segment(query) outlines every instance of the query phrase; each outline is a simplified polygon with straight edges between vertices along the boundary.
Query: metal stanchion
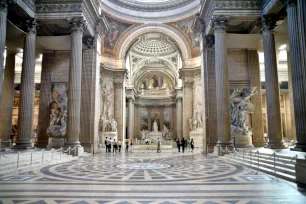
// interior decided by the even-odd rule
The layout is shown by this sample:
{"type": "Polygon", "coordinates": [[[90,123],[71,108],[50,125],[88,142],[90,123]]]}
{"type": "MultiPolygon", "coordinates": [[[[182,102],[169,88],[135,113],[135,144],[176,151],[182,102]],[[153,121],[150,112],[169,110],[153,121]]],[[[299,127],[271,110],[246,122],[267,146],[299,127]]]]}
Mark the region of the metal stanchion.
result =
{"type": "Polygon", "coordinates": [[[20,152],[17,152],[17,170],[19,167],[19,162],[20,152]]]}
{"type": "Polygon", "coordinates": [[[33,156],[33,152],[31,152],[31,155],[30,166],[32,166],[33,156]]]}

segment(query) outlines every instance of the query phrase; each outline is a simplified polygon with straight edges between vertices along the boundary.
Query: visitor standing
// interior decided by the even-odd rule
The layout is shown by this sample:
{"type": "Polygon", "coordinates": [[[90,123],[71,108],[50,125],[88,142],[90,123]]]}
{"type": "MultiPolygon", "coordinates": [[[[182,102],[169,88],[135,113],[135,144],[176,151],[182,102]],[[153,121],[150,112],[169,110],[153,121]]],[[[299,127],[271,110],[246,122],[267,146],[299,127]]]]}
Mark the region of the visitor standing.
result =
{"type": "Polygon", "coordinates": [[[118,142],[119,154],[121,151],[122,143],[120,139],[118,142]]]}
{"type": "Polygon", "coordinates": [[[127,139],[126,138],[125,143],[126,147],[125,152],[128,152],[129,146],[129,140],[127,139]]]}
{"type": "Polygon", "coordinates": [[[130,144],[129,142],[130,147],[130,151],[132,154],[133,150],[133,147],[134,143],[133,145],[133,140],[134,139],[130,138],[130,144]]]}
{"type": "Polygon", "coordinates": [[[113,153],[116,153],[117,149],[117,143],[115,139],[113,141],[113,153]]]}
{"type": "Polygon", "coordinates": [[[181,144],[180,146],[180,141],[178,137],[176,141],[176,142],[178,150],[178,152],[180,152],[180,148],[181,144]]]}
{"type": "Polygon", "coordinates": [[[161,153],[161,143],[160,138],[158,138],[157,143],[157,153],[161,153]]]}
{"type": "Polygon", "coordinates": [[[192,138],[190,143],[191,147],[191,152],[193,152],[194,148],[194,140],[192,138]]]}
{"type": "Polygon", "coordinates": [[[108,137],[106,137],[105,140],[106,154],[108,151],[108,143],[107,140],[108,142],[108,137]]]}
{"type": "Polygon", "coordinates": [[[186,150],[190,152],[190,146],[191,148],[190,144],[190,140],[189,138],[186,142],[186,145],[187,149],[186,150]]]}
{"type": "Polygon", "coordinates": [[[183,154],[185,150],[185,145],[186,141],[184,140],[184,136],[181,141],[182,150],[183,154]]]}
{"type": "Polygon", "coordinates": [[[108,152],[111,152],[111,144],[112,142],[110,137],[108,141],[107,140],[108,152]]]}

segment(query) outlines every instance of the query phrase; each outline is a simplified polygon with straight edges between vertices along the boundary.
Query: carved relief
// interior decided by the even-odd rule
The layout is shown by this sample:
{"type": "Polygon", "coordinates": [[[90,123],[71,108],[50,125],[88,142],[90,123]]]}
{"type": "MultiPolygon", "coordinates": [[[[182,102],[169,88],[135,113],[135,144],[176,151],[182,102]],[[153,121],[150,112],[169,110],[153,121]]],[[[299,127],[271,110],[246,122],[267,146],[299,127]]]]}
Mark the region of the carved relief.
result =
{"type": "Polygon", "coordinates": [[[36,7],[36,12],[67,12],[74,11],[74,12],[78,11],[82,11],[82,4],[37,4],[36,7]]]}

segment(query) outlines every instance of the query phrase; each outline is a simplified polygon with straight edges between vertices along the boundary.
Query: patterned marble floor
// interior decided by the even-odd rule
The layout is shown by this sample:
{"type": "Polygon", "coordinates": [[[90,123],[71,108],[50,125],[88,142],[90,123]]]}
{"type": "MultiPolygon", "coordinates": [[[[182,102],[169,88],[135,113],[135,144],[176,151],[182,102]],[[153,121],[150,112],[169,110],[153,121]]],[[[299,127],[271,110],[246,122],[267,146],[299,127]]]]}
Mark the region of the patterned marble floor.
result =
{"type": "Polygon", "coordinates": [[[287,182],[262,173],[256,174],[254,171],[238,165],[232,164],[221,158],[188,153],[183,154],[170,152],[158,154],[152,153],[102,154],[85,157],[70,162],[43,167],[39,169],[13,175],[0,177],[0,204],[18,203],[23,204],[54,204],[58,203],[65,204],[100,204],[104,203],[113,204],[170,204],[174,203],[185,204],[247,204],[288,203],[293,204],[306,203],[306,190],[297,188],[294,183],[287,182]]]}

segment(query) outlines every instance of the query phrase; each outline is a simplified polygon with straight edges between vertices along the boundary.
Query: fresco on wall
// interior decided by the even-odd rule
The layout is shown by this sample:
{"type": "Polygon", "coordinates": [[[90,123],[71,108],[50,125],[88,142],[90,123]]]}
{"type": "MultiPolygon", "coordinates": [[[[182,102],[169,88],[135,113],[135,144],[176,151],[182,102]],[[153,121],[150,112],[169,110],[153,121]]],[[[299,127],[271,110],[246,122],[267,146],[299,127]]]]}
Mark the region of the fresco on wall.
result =
{"type": "Polygon", "coordinates": [[[200,30],[198,29],[193,29],[193,23],[194,19],[192,18],[189,19],[177,22],[176,21],[173,25],[181,30],[185,36],[189,39],[189,42],[193,51],[193,55],[196,56],[200,55],[200,30]]]}
{"type": "Polygon", "coordinates": [[[103,54],[111,57],[114,53],[114,49],[118,40],[119,40],[121,34],[128,28],[133,24],[124,23],[116,20],[109,17],[106,17],[107,21],[109,26],[107,31],[105,33],[104,37],[103,50],[103,54]]]}
{"type": "Polygon", "coordinates": [[[171,89],[171,82],[169,78],[165,76],[161,73],[151,73],[143,78],[140,84],[140,89],[147,90],[162,90],[171,89]]]}
{"type": "Polygon", "coordinates": [[[142,109],[140,110],[141,116],[141,130],[148,130],[148,114],[147,109],[142,109]]]}
{"type": "Polygon", "coordinates": [[[164,111],[164,125],[169,129],[171,129],[171,121],[172,109],[170,108],[165,108],[164,111]]]}

